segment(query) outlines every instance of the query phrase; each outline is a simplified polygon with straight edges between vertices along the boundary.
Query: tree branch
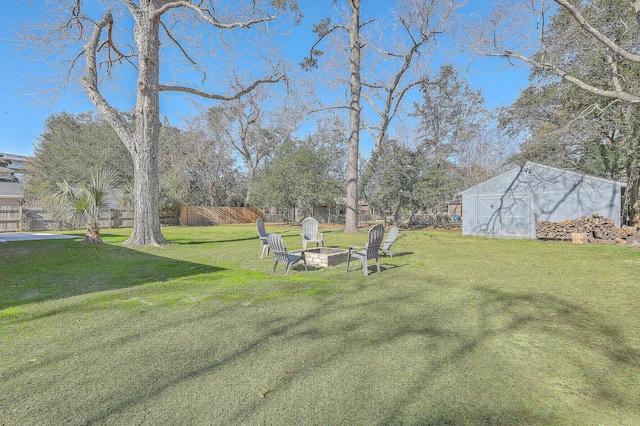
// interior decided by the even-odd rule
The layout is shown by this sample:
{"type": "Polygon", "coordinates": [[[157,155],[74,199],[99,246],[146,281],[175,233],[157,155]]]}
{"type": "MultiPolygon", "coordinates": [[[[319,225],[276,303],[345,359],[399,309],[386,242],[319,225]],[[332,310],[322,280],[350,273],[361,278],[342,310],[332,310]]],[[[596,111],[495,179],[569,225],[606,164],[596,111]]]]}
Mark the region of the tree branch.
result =
{"type": "Polygon", "coordinates": [[[514,58],[529,64],[538,70],[549,71],[553,73],[564,80],[572,83],[583,90],[595,95],[613,99],[617,99],[629,104],[640,104],[640,97],[623,91],[601,89],[587,83],[569,74],[560,68],[552,64],[542,63],[526,56],[510,52],[498,53],[492,53],[480,52],[483,56],[497,57],[514,58]]]}
{"type": "Polygon", "coordinates": [[[201,82],[203,82],[207,79],[207,75],[206,71],[197,65],[196,61],[191,58],[182,45],[173,35],[170,31],[168,27],[166,26],[162,20],[159,20],[160,24],[165,31],[167,35],[174,43],[179,49],[182,53],[185,58],[193,65],[196,70],[202,74],[202,78],[201,82]]]}
{"type": "Polygon", "coordinates": [[[312,68],[317,68],[317,60],[313,55],[322,55],[324,52],[316,48],[324,39],[327,36],[337,29],[348,29],[342,25],[334,25],[328,28],[321,29],[325,25],[331,22],[328,18],[319,24],[315,25],[314,31],[318,34],[318,38],[311,47],[309,56],[304,58],[302,63],[300,64],[304,71],[311,71],[312,68]]]}
{"type": "Polygon", "coordinates": [[[223,23],[214,18],[212,13],[207,8],[201,8],[197,5],[185,0],[178,1],[171,1],[156,10],[154,17],[158,19],[165,13],[171,9],[182,8],[188,9],[193,11],[208,23],[218,28],[226,29],[241,28],[248,28],[256,24],[275,20],[282,9],[282,7],[278,7],[278,10],[272,15],[264,13],[263,17],[242,22],[223,23]]]}
{"type": "Polygon", "coordinates": [[[284,74],[276,74],[275,76],[261,79],[254,82],[249,86],[239,91],[232,95],[219,95],[200,90],[182,86],[170,85],[159,85],[159,91],[188,93],[194,95],[204,98],[225,101],[238,99],[247,94],[262,84],[267,84],[276,83],[282,80],[286,77],[284,74]]]}
{"type": "Polygon", "coordinates": [[[135,20],[139,20],[140,11],[139,6],[132,0],[123,0],[123,1],[130,11],[135,20]]]}
{"type": "MultiPolygon", "coordinates": [[[[553,0],[558,4],[564,8],[576,21],[582,28],[590,34],[603,45],[610,49],[613,52],[625,59],[635,63],[640,63],[640,55],[634,54],[622,48],[616,43],[590,24],[582,15],[579,10],[568,1],[566,0],[553,0]]],[[[637,15],[640,6],[640,1],[636,0],[633,5],[637,15]]]]}
{"type": "Polygon", "coordinates": [[[112,24],[113,18],[110,12],[107,12],[99,22],[95,25],[90,38],[88,42],[85,46],[86,61],[85,74],[80,80],[85,92],[89,98],[110,123],[120,138],[127,147],[130,147],[132,136],[124,121],[116,109],[112,107],[99,91],[97,65],[97,54],[103,29],[112,24]]]}

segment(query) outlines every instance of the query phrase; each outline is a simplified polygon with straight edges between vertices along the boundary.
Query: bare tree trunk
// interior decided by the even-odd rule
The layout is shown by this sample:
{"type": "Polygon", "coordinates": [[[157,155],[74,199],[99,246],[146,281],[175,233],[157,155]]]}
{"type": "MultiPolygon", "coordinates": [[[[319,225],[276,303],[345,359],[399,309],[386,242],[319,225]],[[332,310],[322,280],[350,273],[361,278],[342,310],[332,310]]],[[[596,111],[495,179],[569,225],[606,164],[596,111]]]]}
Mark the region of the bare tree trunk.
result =
{"type": "Polygon", "coordinates": [[[159,39],[158,20],[153,18],[155,11],[153,7],[141,9],[135,25],[134,32],[139,51],[139,65],[137,87],[137,100],[134,112],[134,118],[135,128],[132,141],[127,145],[132,156],[134,168],[134,221],[131,237],[124,243],[132,246],[159,246],[168,243],[161,231],[159,216],[158,140],[160,127],[159,116],[159,68],[160,58],[159,51],[160,43],[159,39]]]}
{"type": "Polygon", "coordinates": [[[215,195],[216,187],[216,183],[212,182],[210,182],[207,189],[207,193],[209,200],[209,206],[214,207],[215,207],[216,204],[215,199],[216,199],[215,195]]]}
{"type": "Polygon", "coordinates": [[[350,83],[350,101],[349,110],[350,112],[347,163],[346,206],[345,228],[344,232],[349,233],[357,233],[358,193],[358,171],[359,147],[361,81],[360,75],[361,71],[360,57],[361,53],[360,44],[360,0],[349,0],[349,4],[351,8],[351,20],[349,25],[350,45],[350,70],[351,74],[350,83]]]}
{"type": "Polygon", "coordinates": [[[153,142],[148,142],[146,147],[143,139],[142,143],[137,141],[133,142],[139,149],[133,159],[134,165],[134,221],[131,235],[125,243],[133,247],[142,246],[159,246],[168,243],[160,230],[158,192],[150,189],[158,187],[157,150],[157,139],[153,142]]]}
{"type": "Polygon", "coordinates": [[[256,173],[256,167],[254,167],[250,162],[246,162],[249,168],[248,173],[248,183],[244,201],[243,207],[245,207],[249,206],[251,195],[252,195],[251,190],[253,185],[255,181],[256,173]]]}

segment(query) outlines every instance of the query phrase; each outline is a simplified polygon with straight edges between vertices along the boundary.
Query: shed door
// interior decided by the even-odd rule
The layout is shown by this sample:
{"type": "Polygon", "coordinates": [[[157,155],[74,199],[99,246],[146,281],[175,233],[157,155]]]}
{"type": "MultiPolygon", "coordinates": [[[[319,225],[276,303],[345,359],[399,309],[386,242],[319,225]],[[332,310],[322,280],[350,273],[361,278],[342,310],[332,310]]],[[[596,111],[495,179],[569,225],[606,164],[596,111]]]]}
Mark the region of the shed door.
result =
{"type": "Polygon", "coordinates": [[[520,237],[531,237],[531,215],[528,203],[529,199],[528,195],[518,195],[511,197],[501,197],[496,195],[494,196],[479,196],[477,206],[477,220],[479,233],[489,236],[520,237]]]}

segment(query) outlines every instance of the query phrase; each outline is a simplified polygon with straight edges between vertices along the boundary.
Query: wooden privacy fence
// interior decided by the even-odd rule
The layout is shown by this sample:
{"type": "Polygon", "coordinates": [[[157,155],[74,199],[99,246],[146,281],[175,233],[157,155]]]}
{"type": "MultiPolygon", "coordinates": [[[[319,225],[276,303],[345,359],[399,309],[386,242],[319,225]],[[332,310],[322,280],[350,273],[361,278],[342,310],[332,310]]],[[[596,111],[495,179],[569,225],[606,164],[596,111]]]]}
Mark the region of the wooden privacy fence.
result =
{"type": "Polygon", "coordinates": [[[134,219],[134,211],[112,209],[110,212],[110,218],[102,218],[99,223],[100,228],[132,228],[134,219]]]}
{"type": "MultiPolygon", "coordinates": [[[[69,228],[58,221],[43,207],[0,206],[0,232],[40,231],[61,230],[69,228]]],[[[242,223],[254,223],[258,218],[263,216],[263,211],[258,208],[228,207],[210,207],[188,206],[180,208],[179,215],[180,224],[189,225],[233,224],[242,223]]],[[[98,225],[102,228],[127,228],[133,226],[133,211],[112,209],[108,217],[101,218],[98,225]]],[[[169,220],[165,217],[164,223],[169,220]]]]}
{"type": "Polygon", "coordinates": [[[214,207],[192,206],[182,206],[180,209],[180,222],[182,225],[197,226],[222,224],[255,223],[258,218],[263,216],[262,210],[258,208],[248,207],[214,207]]]}
{"type": "MultiPolygon", "coordinates": [[[[59,230],[68,229],[71,224],[64,224],[55,219],[46,209],[42,208],[25,209],[23,211],[23,229],[33,231],[59,230]]],[[[133,226],[133,211],[111,209],[108,216],[99,218],[98,225],[102,229],[109,228],[129,228],[133,226]]],[[[85,223],[81,223],[74,226],[84,227],[85,223]]]]}
{"type": "MultiPolygon", "coordinates": [[[[40,207],[4,206],[0,205],[0,232],[42,231],[61,230],[69,228],[57,220],[44,208],[40,207]]],[[[112,209],[108,217],[100,218],[99,225],[102,228],[125,228],[133,226],[133,211],[112,209]]]]}
{"type": "Polygon", "coordinates": [[[22,231],[22,206],[0,206],[0,232],[18,232],[22,231]]]}

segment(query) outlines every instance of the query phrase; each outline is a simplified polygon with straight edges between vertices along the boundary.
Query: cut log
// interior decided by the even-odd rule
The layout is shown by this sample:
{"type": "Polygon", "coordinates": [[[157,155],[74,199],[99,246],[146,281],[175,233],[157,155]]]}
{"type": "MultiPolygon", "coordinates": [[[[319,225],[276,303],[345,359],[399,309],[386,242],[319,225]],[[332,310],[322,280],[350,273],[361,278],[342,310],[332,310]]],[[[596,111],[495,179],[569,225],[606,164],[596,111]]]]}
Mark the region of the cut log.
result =
{"type": "Polygon", "coordinates": [[[583,232],[575,232],[577,233],[572,233],[572,243],[574,244],[578,244],[582,245],[587,243],[587,234],[583,232]]]}

